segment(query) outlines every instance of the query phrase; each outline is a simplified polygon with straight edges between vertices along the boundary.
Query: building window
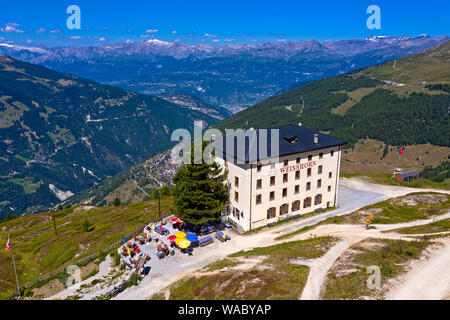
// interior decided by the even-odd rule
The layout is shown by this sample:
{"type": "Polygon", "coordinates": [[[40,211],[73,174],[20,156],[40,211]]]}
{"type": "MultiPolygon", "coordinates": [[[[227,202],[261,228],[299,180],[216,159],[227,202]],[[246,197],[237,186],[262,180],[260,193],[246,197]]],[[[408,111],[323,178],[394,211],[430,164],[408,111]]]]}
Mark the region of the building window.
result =
{"type": "Polygon", "coordinates": [[[288,181],[288,173],[284,173],[283,176],[283,183],[289,182],[288,181]]]}
{"type": "Polygon", "coordinates": [[[328,174],[329,178],[332,178],[332,172],[329,172],[329,176],[328,174]]]}
{"type": "Polygon", "coordinates": [[[322,174],[323,167],[321,164],[318,168],[318,174],[322,174]]]}
{"type": "Polygon", "coordinates": [[[332,158],[334,155],[334,151],[333,152],[332,150],[330,154],[332,158]]]}
{"type": "Polygon", "coordinates": [[[262,196],[260,195],[256,195],[256,204],[261,204],[261,202],[262,196]]]}
{"type": "Polygon", "coordinates": [[[328,201],[327,204],[327,208],[331,207],[330,206],[330,201],[328,201]]]}
{"type": "Polygon", "coordinates": [[[256,183],[256,187],[257,189],[261,189],[262,187],[262,179],[257,179],[256,183]]]}
{"type": "Polygon", "coordinates": [[[287,196],[287,188],[284,188],[282,192],[282,196],[285,197],[287,196]]]}
{"type": "Polygon", "coordinates": [[[312,172],[312,170],[313,169],[309,168],[307,170],[307,177],[310,177],[312,172]]]}
{"type": "Polygon", "coordinates": [[[295,189],[294,194],[298,194],[299,192],[299,185],[295,185],[295,189]]]}
{"type": "Polygon", "coordinates": [[[323,159],[323,153],[319,153],[319,159],[323,159]]]}
{"type": "Polygon", "coordinates": [[[329,191],[327,192],[331,192],[331,186],[332,185],[328,186],[327,190],[329,191]]]}
{"type": "Polygon", "coordinates": [[[312,161],[312,157],[314,157],[312,155],[308,155],[308,161],[312,161]]]}
{"type": "Polygon", "coordinates": [[[315,199],[314,204],[317,205],[322,203],[322,194],[319,194],[315,196],[315,199]]]}
{"type": "Polygon", "coordinates": [[[299,200],[295,200],[297,201],[292,202],[292,212],[297,211],[300,209],[300,202],[299,200]]]}
{"type": "Polygon", "coordinates": [[[276,192],[272,191],[271,190],[269,200],[271,201],[275,199],[275,193],[276,192]]]}
{"type": "Polygon", "coordinates": [[[280,206],[280,215],[287,214],[289,209],[289,205],[288,204],[284,204],[280,206]]]}
{"type": "Polygon", "coordinates": [[[270,219],[275,217],[276,215],[276,208],[274,207],[272,207],[268,209],[267,212],[267,219],[270,219]]]}
{"type": "Polygon", "coordinates": [[[299,164],[300,162],[300,157],[297,157],[296,159],[296,163],[299,164]]]}
{"type": "Polygon", "coordinates": [[[288,160],[284,160],[284,165],[285,167],[288,166],[288,160]]]}
{"type": "Polygon", "coordinates": [[[300,171],[296,171],[295,174],[295,179],[298,180],[300,179],[300,171]]]}
{"type": "Polygon", "coordinates": [[[235,192],[235,201],[238,202],[239,200],[239,196],[238,192],[235,192]]]}
{"type": "Polygon", "coordinates": [[[306,199],[305,197],[304,204],[304,208],[307,208],[311,206],[311,197],[307,197],[306,199]]]}
{"type": "Polygon", "coordinates": [[[274,186],[275,184],[275,176],[271,176],[273,177],[270,177],[270,186],[274,186]]]}
{"type": "Polygon", "coordinates": [[[238,187],[239,187],[239,178],[237,177],[235,177],[235,186],[238,187]]]}
{"type": "Polygon", "coordinates": [[[318,180],[317,181],[317,188],[320,188],[322,183],[322,180],[320,179],[318,180]]]}
{"type": "Polygon", "coordinates": [[[257,165],[257,172],[261,172],[262,165],[257,165]]]}
{"type": "Polygon", "coordinates": [[[310,190],[311,188],[311,182],[307,182],[306,187],[306,191],[310,190]]]}

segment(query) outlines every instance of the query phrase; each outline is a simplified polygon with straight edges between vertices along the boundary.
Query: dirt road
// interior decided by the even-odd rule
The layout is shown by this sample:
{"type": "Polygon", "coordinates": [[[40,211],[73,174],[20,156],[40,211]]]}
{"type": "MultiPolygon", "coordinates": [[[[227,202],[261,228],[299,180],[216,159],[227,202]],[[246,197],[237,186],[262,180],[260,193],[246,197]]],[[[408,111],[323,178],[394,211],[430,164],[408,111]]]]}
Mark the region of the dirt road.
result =
{"type": "Polygon", "coordinates": [[[399,283],[386,294],[386,299],[393,300],[430,300],[428,299],[438,300],[443,299],[450,295],[450,239],[444,239],[445,246],[434,251],[427,260],[414,263],[410,271],[400,278],[399,283]]]}

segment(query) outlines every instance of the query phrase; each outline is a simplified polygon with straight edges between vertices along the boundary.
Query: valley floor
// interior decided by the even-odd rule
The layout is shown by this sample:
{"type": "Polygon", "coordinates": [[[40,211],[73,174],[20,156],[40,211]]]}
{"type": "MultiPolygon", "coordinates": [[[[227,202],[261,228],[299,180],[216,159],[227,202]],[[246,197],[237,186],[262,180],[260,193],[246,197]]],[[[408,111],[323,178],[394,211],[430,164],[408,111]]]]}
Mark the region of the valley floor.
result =
{"type": "MultiPolygon", "coordinates": [[[[392,230],[426,224],[450,218],[450,212],[427,220],[416,220],[399,224],[391,224],[373,225],[373,229],[366,229],[360,224],[321,224],[304,232],[298,233],[281,240],[279,237],[299,230],[305,227],[313,226],[331,217],[342,216],[353,212],[361,208],[378,202],[416,192],[436,192],[436,189],[422,189],[373,184],[357,178],[342,178],[340,184],[338,194],[338,208],[336,209],[262,230],[258,232],[240,235],[234,233],[230,235],[232,240],[225,243],[215,243],[205,247],[195,249],[193,257],[177,253],[163,262],[153,258],[150,262],[151,269],[148,275],[136,286],[127,289],[113,299],[125,300],[132,299],[149,299],[155,294],[165,293],[166,299],[169,293],[167,288],[179,280],[193,275],[199,270],[212,263],[224,259],[229,255],[240,251],[292,241],[310,239],[314,237],[331,236],[339,240],[321,257],[297,262],[298,264],[308,266],[310,270],[301,299],[322,299],[327,282],[327,275],[337,260],[354,245],[368,239],[385,239],[396,240],[400,238],[407,241],[415,239],[413,234],[403,235],[392,230]]],[[[435,238],[432,243],[442,245],[438,250],[434,247],[427,253],[431,258],[425,261],[415,261],[411,267],[411,271],[406,273],[401,280],[396,279],[395,286],[389,287],[385,298],[392,299],[441,299],[450,295],[449,274],[445,267],[449,265],[450,253],[450,245],[449,238],[435,238]],[[429,285],[428,283],[441,283],[441,285],[429,285]],[[421,277],[420,281],[415,281],[416,277],[421,277]]],[[[70,288],[51,298],[64,298],[75,294],[75,289],[70,288]]],[[[84,299],[91,299],[100,293],[94,292],[80,298],[84,299]]],[[[449,190],[439,190],[440,193],[450,194],[449,190]]]]}

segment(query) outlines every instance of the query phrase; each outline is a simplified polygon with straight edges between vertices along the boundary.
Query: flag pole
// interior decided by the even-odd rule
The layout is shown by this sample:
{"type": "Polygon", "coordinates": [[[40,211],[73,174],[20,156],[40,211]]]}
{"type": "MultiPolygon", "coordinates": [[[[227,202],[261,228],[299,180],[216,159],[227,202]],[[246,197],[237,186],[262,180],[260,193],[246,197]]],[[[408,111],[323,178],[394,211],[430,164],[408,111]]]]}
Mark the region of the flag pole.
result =
{"type": "Polygon", "coordinates": [[[17,274],[15,262],[13,252],[12,244],[10,240],[10,236],[8,234],[8,239],[10,247],[12,259],[14,270],[16,281],[18,291],[19,295],[19,299],[20,297],[20,288],[17,274]]]}

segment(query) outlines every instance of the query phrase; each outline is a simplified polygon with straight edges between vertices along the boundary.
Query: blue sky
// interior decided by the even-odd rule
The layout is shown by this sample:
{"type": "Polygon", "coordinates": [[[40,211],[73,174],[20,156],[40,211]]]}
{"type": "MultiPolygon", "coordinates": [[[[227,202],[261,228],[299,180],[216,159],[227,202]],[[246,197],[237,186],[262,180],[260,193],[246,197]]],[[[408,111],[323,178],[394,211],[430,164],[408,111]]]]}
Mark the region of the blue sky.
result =
{"type": "Polygon", "coordinates": [[[374,35],[409,35],[414,36],[425,33],[434,36],[450,34],[450,0],[404,1],[327,1],[241,0],[211,1],[195,0],[152,0],[104,1],[66,0],[42,1],[1,0],[0,5],[0,41],[21,44],[76,45],[97,45],[109,42],[124,41],[139,41],[152,38],[183,43],[205,43],[212,44],[241,43],[258,43],[268,41],[298,41],[314,39],[321,41],[330,41],[338,39],[363,38],[374,35]],[[67,7],[72,4],[78,5],[81,10],[81,30],[70,30],[66,28],[67,7]],[[366,26],[366,21],[369,16],[366,12],[367,7],[374,4],[381,8],[381,30],[369,30],[366,26]]]}

